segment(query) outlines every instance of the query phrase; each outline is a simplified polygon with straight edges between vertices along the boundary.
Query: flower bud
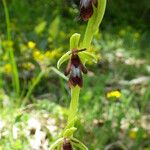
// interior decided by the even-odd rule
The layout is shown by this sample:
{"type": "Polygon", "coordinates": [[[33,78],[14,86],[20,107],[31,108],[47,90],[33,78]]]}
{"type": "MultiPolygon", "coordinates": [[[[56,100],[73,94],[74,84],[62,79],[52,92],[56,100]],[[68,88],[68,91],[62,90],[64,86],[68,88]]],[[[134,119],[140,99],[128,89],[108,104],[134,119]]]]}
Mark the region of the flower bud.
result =
{"type": "Polygon", "coordinates": [[[93,3],[97,8],[97,0],[80,0],[80,17],[85,21],[87,21],[93,14],[93,5],[92,7],[93,3]]]}

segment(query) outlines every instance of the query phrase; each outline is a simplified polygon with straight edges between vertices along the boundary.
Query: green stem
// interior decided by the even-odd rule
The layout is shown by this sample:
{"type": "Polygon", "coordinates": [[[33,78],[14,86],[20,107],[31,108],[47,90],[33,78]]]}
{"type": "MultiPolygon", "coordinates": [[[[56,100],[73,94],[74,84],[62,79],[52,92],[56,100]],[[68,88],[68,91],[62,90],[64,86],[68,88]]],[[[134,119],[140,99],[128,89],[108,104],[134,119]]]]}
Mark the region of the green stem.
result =
{"type": "Polygon", "coordinates": [[[33,91],[38,83],[39,83],[43,76],[45,72],[41,71],[34,81],[32,85],[31,83],[31,86],[30,86],[28,91],[24,99],[23,106],[26,104],[33,91]]]}
{"type": "MultiPolygon", "coordinates": [[[[13,82],[13,86],[17,95],[18,97],[20,92],[20,87],[19,78],[18,71],[14,55],[13,48],[11,47],[9,47],[9,55],[11,63],[13,70],[13,79],[12,77],[13,82]]],[[[4,8],[6,22],[7,28],[7,37],[8,41],[11,41],[11,37],[10,22],[9,13],[7,5],[6,0],[2,0],[4,8]]]]}
{"type": "Polygon", "coordinates": [[[11,40],[11,35],[10,32],[11,34],[10,27],[10,22],[9,15],[8,6],[7,8],[6,0],[2,0],[4,8],[5,16],[7,28],[7,36],[8,40],[11,40]]]}
{"type": "Polygon", "coordinates": [[[2,87],[3,83],[2,80],[3,82],[2,77],[2,73],[0,69],[0,90],[2,87]]]}
{"type": "MultiPolygon", "coordinates": [[[[69,111],[68,114],[69,112],[68,117],[68,121],[67,125],[71,123],[69,122],[73,122],[71,121],[76,119],[73,118],[75,118],[77,113],[78,107],[78,103],[80,91],[80,87],[79,86],[75,86],[77,87],[71,88],[71,99],[69,111]]],[[[72,124],[72,128],[74,125],[74,121],[72,124]]]]}
{"type": "Polygon", "coordinates": [[[93,6],[94,10],[93,16],[92,16],[88,22],[88,23],[85,33],[83,41],[83,45],[81,45],[85,48],[89,48],[90,46],[94,35],[99,28],[99,26],[102,21],[104,14],[106,6],[106,0],[98,0],[98,5],[96,9],[95,6],[93,6]]]}
{"type": "Polygon", "coordinates": [[[45,71],[41,71],[35,79],[34,81],[29,88],[29,89],[24,99],[24,101],[22,105],[24,106],[27,102],[34,90],[36,86],[41,80],[43,78],[44,74],[50,72],[52,70],[53,71],[60,76],[65,80],[67,80],[69,79],[60,72],[60,71],[53,67],[51,67],[45,71]]]}
{"type": "MultiPolygon", "coordinates": [[[[2,70],[0,68],[0,90],[2,87],[3,82],[2,77],[2,70]]],[[[2,53],[2,45],[1,47],[2,43],[0,38],[0,56],[2,53]]],[[[1,64],[0,63],[0,65],[1,65],[1,64]]]]}

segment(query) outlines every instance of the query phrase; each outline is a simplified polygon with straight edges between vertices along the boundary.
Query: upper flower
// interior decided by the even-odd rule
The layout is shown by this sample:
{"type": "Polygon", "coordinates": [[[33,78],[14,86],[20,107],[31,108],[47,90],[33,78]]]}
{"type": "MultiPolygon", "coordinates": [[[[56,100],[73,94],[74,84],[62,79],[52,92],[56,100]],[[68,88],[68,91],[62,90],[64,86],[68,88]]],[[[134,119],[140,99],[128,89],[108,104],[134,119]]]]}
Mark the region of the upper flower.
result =
{"type": "Polygon", "coordinates": [[[93,5],[92,7],[93,3],[96,7],[97,5],[97,0],[80,0],[80,17],[85,21],[87,21],[93,14],[93,5]]]}

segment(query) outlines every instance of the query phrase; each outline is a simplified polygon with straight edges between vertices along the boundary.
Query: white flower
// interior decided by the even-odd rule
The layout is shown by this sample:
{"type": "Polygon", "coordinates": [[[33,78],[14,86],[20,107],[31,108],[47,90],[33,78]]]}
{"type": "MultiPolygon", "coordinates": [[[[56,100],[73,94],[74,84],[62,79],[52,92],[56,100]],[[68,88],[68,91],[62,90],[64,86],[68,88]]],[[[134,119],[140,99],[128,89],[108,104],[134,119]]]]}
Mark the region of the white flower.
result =
{"type": "Polygon", "coordinates": [[[4,126],[4,123],[1,119],[0,121],[0,132],[2,130],[4,126]]]}
{"type": "Polygon", "coordinates": [[[30,118],[28,121],[28,126],[29,130],[35,129],[36,130],[40,130],[41,128],[41,124],[38,120],[34,118],[30,118]]]}
{"type": "Polygon", "coordinates": [[[12,129],[13,137],[15,140],[18,138],[18,130],[19,130],[14,124],[12,129]]]}

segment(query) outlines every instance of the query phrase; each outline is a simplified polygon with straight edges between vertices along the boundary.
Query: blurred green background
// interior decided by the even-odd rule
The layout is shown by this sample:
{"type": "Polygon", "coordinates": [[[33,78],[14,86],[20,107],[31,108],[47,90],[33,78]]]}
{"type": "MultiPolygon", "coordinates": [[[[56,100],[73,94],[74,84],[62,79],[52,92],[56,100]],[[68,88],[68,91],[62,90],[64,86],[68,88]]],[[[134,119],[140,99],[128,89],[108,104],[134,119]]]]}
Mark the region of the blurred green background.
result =
{"type": "MultiPolygon", "coordinates": [[[[69,48],[69,38],[75,32],[83,34],[85,31],[87,22],[84,22],[78,19],[79,13],[79,0],[38,0],[34,1],[28,0],[1,0],[0,3],[0,150],[25,150],[29,149],[38,150],[47,150],[52,143],[65,126],[67,117],[67,110],[70,100],[70,91],[66,82],[56,68],[57,61],[69,48]],[[15,66],[11,65],[12,60],[10,50],[14,52],[14,58],[17,64],[20,89],[19,95],[16,93],[17,81],[14,78],[15,66]],[[11,36],[9,37],[7,30],[8,23],[5,19],[6,13],[9,13],[10,21],[10,30],[11,36]],[[4,11],[3,1],[5,1],[8,12],[4,11]]],[[[89,150],[150,150],[150,1],[146,0],[114,0],[108,0],[107,5],[106,12],[99,31],[94,37],[90,51],[95,54],[99,59],[97,64],[87,63],[88,75],[84,76],[84,86],[81,92],[79,104],[79,119],[77,122],[78,131],[74,134],[89,147],[89,150]]],[[[61,67],[61,73],[66,66],[66,64],[61,67]]]]}

